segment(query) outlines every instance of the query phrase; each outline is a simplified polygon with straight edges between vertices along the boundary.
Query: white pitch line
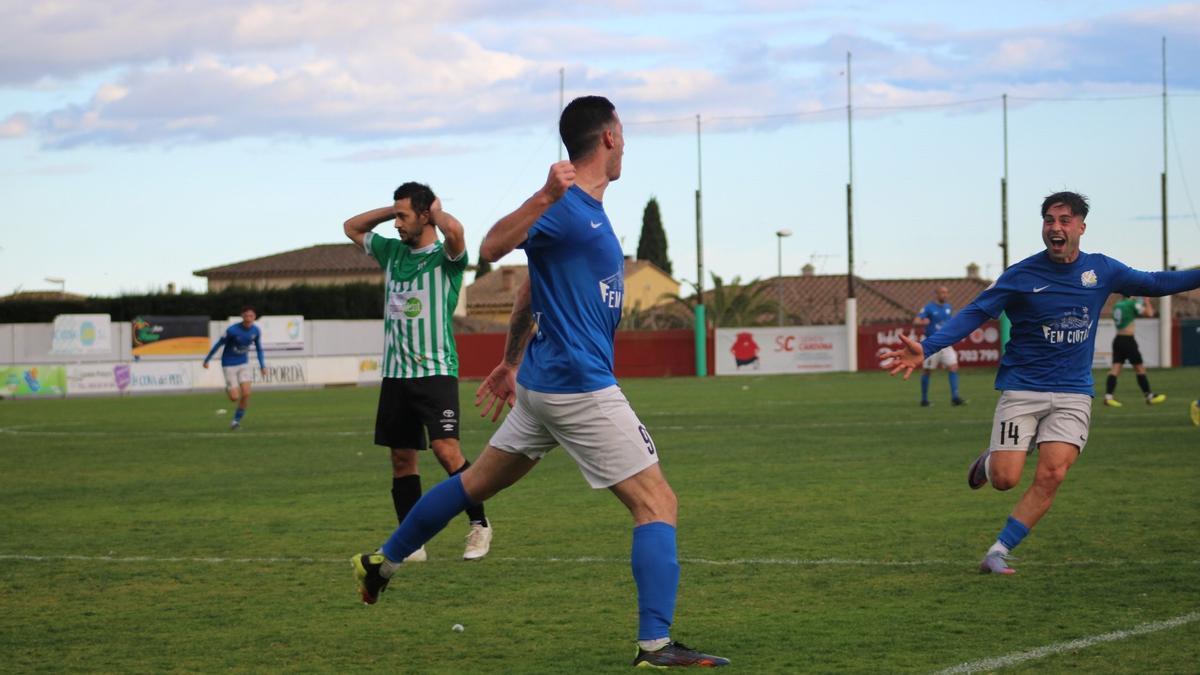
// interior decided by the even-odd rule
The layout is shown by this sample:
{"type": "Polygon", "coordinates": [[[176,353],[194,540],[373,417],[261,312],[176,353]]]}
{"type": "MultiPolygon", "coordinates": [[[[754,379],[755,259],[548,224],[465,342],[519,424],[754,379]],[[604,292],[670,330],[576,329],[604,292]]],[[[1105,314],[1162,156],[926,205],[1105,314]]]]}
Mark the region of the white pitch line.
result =
{"type": "MultiPolygon", "coordinates": [[[[265,563],[294,564],[342,564],[350,558],[274,557],[163,556],[115,556],[0,554],[0,561],[63,562],[156,563],[253,564],[265,563]]],[[[957,566],[972,568],[978,563],[973,560],[956,561],[940,559],[918,560],[881,560],[832,558],[810,559],[785,559],[759,558],[722,560],[701,558],[681,557],[679,563],[710,566],[781,566],[804,567],[910,567],[957,566]]],[[[1185,565],[1200,564],[1198,560],[1179,561],[1163,560],[1089,560],[1039,563],[1032,561],[1026,562],[1025,566],[1050,567],[1101,566],[1150,566],[1180,564],[1185,565]]],[[[488,560],[497,562],[599,564],[628,564],[629,558],[581,557],[511,557],[489,556],[488,560]]],[[[457,558],[443,560],[430,562],[457,562],[457,558]]]]}
{"type": "Polygon", "coordinates": [[[1142,624],[1130,629],[1117,631],[1048,645],[1023,652],[1016,652],[1003,656],[964,663],[938,672],[936,675],[945,675],[991,671],[1012,666],[1021,663],[1067,652],[1080,650],[1104,643],[1123,640],[1142,635],[1176,628],[1200,620],[1200,612],[1193,612],[1162,621],[1142,624]]]}

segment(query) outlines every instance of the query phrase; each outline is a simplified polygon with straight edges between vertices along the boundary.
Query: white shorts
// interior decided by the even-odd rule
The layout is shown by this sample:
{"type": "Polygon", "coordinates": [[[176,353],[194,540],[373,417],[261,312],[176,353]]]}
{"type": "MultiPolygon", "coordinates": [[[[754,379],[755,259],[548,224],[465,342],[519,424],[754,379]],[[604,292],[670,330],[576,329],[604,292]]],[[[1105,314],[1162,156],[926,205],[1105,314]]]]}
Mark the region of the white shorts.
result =
{"type": "Polygon", "coordinates": [[[248,363],[240,365],[224,367],[222,368],[227,388],[238,388],[240,383],[253,381],[253,373],[248,363]]]}
{"type": "Polygon", "coordinates": [[[658,462],[657,449],[617,384],[597,391],[574,394],[555,394],[530,391],[521,386],[517,387],[517,402],[491,440],[490,445],[502,451],[539,459],[560,444],[574,460],[592,488],[606,488],[634,475],[658,462]]]}
{"type": "Polygon", "coordinates": [[[958,366],[957,354],[953,347],[949,346],[935,353],[924,361],[924,369],[931,370],[941,367],[947,369],[958,366]]]}
{"type": "Polygon", "coordinates": [[[1089,431],[1092,405],[1092,397],[1086,394],[1021,391],[1003,391],[996,406],[988,451],[1028,451],[1040,443],[1058,441],[1074,445],[1082,452],[1086,444],[1089,431]]]}

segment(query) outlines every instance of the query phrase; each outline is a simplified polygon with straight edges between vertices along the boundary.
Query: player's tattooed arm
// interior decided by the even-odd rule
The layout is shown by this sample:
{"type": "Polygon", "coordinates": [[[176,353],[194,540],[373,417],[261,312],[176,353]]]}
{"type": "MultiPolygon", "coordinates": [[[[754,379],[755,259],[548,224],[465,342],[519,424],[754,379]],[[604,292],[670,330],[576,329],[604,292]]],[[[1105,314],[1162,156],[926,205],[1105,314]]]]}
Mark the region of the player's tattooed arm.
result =
{"type": "Polygon", "coordinates": [[[344,232],[357,246],[362,247],[365,234],[381,224],[395,218],[394,206],[388,206],[370,210],[352,217],[344,222],[344,232]]]}
{"type": "Polygon", "coordinates": [[[523,357],[525,346],[530,336],[534,324],[531,306],[531,298],[530,283],[527,278],[517,291],[514,301],[504,353],[504,362],[513,367],[519,366],[523,357]]]}

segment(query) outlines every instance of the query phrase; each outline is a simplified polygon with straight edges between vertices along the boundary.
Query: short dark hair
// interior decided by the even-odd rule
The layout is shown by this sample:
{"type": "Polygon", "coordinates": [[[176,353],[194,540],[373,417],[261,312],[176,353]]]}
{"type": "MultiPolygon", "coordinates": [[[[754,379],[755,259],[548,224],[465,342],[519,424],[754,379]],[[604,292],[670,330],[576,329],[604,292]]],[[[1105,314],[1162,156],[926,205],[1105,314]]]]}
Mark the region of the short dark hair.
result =
{"type": "Polygon", "coordinates": [[[421,213],[429,210],[436,198],[436,196],[429,186],[415,182],[406,182],[398,187],[394,192],[393,201],[398,201],[404,199],[410,199],[413,210],[417,213],[421,213]]]}
{"type": "Polygon", "coordinates": [[[244,305],[239,312],[239,314],[243,314],[248,311],[254,312],[257,317],[257,310],[253,306],[249,305],[244,305]]]}
{"type": "Polygon", "coordinates": [[[584,96],[572,100],[564,109],[560,117],[559,130],[561,138],[567,150],[569,159],[573,161],[585,158],[595,149],[604,127],[613,122],[615,107],[607,98],[600,96],[584,96]]]}
{"type": "Polygon", "coordinates": [[[1071,211],[1073,215],[1077,215],[1085,219],[1089,211],[1088,197],[1078,193],[1067,191],[1053,193],[1046,197],[1041,206],[1041,214],[1043,218],[1051,207],[1057,204],[1062,204],[1068,207],[1071,211]]]}

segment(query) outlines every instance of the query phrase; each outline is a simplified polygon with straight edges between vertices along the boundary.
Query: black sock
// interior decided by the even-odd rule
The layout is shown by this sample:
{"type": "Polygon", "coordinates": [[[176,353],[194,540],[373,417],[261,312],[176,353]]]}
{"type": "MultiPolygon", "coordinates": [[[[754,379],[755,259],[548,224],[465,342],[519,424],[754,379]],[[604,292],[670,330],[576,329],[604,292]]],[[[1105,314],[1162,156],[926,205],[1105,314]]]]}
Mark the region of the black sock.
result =
{"type": "Polygon", "coordinates": [[[1109,374],[1107,378],[1106,385],[1106,394],[1110,396],[1114,393],[1117,385],[1117,376],[1109,374]]]}
{"type": "Polygon", "coordinates": [[[1137,380],[1140,387],[1144,394],[1149,395],[1151,392],[1151,390],[1147,375],[1142,374],[1137,375],[1137,380]]]}
{"type": "MultiPolygon", "coordinates": [[[[484,527],[488,527],[488,522],[485,513],[484,507],[482,503],[470,506],[465,510],[471,523],[480,523],[484,527]]],[[[463,465],[458,469],[447,474],[452,477],[465,471],[471,464],[469,460],[465,460],[463,465]]]]}
{"type": "Polygon", "coordinates": [[[415,474],[398,478],[394,477],[391,492],[398,523],[402,523],[405,517],[420,498],[422,493],[421,483],[419,474],[415,474]]]}

